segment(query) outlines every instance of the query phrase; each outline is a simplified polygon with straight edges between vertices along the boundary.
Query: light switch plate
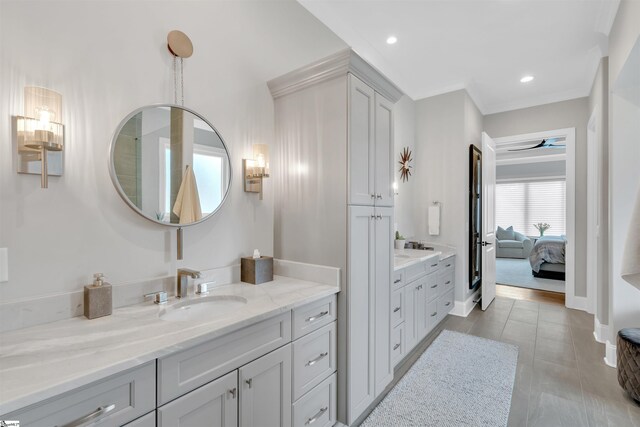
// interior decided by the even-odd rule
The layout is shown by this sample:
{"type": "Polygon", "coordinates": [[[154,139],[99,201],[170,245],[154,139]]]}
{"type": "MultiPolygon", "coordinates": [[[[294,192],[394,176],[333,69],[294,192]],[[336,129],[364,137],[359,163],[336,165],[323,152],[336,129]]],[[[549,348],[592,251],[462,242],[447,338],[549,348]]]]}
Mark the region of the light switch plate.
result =
{"type": "Polygon", "coordinates": [[[4,282],[8,282],[9,279],[8,274],[8,248],[0,248],[0,283],[4,282]]]}

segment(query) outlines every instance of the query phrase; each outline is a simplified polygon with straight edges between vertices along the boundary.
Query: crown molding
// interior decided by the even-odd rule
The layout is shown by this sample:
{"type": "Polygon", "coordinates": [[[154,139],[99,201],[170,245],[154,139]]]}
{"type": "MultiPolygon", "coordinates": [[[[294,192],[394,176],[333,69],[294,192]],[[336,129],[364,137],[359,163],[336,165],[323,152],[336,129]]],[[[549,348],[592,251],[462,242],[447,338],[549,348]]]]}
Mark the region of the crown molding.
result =
{"type": "Polygon", "coordinates": [[[351,73],[358,77],[388,99],[395,103],[404,95],[402,91],[379,71],[367,62],[350,48],[348,48],[298,69],[268,81],[267,84],[274,99],[296,92],[313,85],[341,76],[351,73]]]}

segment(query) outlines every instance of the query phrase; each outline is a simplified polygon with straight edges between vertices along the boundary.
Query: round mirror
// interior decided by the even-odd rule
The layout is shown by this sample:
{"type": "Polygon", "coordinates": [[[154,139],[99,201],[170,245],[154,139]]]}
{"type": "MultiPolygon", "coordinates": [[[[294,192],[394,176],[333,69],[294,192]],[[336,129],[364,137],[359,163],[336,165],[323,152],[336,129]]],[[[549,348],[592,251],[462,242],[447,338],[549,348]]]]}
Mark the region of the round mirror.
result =
{"type": "Polygon", "coordinates": [[[230,156],[222,137],[208,121],[194,111],[175,105],[160,105],[140,108],[126,117],[117,129],[112,143],[110,155],[110,173],[116,189],[128,205],[141,215],[155,222],[167,225],[184,226],[201,222],[216,212],[222,205],[229,191],[232,178],[230,156]]]}

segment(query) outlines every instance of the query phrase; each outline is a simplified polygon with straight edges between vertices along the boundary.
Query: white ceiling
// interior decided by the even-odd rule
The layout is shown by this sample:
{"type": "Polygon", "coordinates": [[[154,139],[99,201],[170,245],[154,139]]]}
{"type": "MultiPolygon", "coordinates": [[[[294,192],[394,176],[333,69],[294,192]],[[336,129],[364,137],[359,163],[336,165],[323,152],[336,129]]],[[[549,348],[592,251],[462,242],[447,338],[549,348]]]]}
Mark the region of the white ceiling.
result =
{"type": "Polygon", "coordinates": [[[584,96],[588,96],[600,57],[607,55],[607,38],[620,0],[373,0],[297,0],[362,56],[391,79],[408,95],[415,100],[451,91],[466,88],[484,115],[488,114],[584,96]],[[535,76],[535,80],[527,84],[520,83],[520,78],[528,74],[535,76]],[[386,40],[392,34],[399,39],[395,45],[387,45],[386,40]]]}

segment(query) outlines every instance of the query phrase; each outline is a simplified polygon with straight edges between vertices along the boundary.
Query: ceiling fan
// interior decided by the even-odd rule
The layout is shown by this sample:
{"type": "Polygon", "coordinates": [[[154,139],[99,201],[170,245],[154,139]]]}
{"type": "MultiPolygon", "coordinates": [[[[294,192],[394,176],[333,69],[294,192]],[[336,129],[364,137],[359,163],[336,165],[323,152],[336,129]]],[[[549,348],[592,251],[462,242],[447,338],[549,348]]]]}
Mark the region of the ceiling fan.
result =
{"type": "Polygon", "coordinates": [[[543,148],[563,148],[567,146],[564,144],[554,144],[558,141],[564,140],[564,138],[550,138],[548,139],[543,139],[541,142],[534,146],[525,148],[513,149],[507,151],[520,151],[536,149],[543,148]]]}

